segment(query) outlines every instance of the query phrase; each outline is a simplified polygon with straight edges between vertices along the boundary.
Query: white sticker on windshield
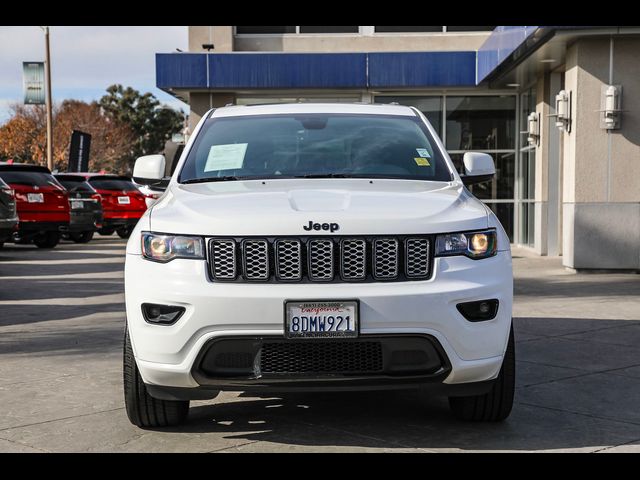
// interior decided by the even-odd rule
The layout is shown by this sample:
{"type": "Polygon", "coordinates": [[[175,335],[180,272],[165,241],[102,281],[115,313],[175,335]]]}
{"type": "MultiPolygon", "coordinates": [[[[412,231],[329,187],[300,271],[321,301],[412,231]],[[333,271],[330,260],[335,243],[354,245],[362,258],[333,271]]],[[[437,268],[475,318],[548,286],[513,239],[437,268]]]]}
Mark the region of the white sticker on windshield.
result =
{"type": "Polygon", "coordinates": [[[248,144],[243,144],[216,145],[211,147],[204,170],[205,172],[231,170],[242,168],[248,144]]]}
{"type": "Polygon", "coordinates": [[[415,149],[417,150],[419,157],[427,158],[431,158],[431,156],[428,150],[426,149],[420,148],[415,149]]]}

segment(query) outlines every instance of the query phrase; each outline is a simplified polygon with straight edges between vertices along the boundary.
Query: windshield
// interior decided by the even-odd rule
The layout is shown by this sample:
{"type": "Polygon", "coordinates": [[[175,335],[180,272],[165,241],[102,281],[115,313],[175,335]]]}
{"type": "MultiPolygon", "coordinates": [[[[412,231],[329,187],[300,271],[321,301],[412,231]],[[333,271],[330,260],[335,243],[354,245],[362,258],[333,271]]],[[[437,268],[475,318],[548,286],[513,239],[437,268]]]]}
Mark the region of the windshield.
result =
{"type": "Polygon", "coordinates": [[[43,186],[52,186],[58,188],[62,187],[51,174],[41,172],[27,171],[0,171],[0,176],[6,183],[11,184],[42,187],[43,186]]]}
{"type": "Polygon", "coordinates": [[[83,191],[84,192],[96,192],[83,178],[69,177],[55,177],[67,190],[77,192],[83,191]]]}
{"type": "Polygon", "coordinates": [[[293,114],[289,115],[255,116],[209,119],[204,126],[190,151],[179,177],[181,183],[243,179],[339,177],[370,178],[389,178],[443,181],[453,180],[450,171],[428,130],[418,117],[377,115],[293,114]]]}
{"type": "Polygon", "coordinates": [[[96,189],[102,190],[123,191],[137,191],[136,187],[131,181],[120,179],[92,178],[89,181],[91,185],[96,189]]]}

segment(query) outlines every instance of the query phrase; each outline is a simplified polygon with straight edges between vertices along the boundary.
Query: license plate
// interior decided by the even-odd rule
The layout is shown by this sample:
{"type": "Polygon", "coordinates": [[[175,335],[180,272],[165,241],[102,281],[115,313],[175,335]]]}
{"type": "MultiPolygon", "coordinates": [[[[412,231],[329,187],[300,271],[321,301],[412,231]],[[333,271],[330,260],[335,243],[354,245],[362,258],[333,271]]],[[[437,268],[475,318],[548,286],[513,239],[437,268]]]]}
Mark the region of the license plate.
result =
{"type": "Polygon", "coordinates": [[[353,338],[358,337],[359,329],[359,320],[358,301],[325,301],[319,302],[310,301],[306,302],[285,302],[285,338],[353,338]]]}
{"type": "Polygon", "coordinates": [[[127,196],[120,196],[122,197],[118,197],[118,204],[124,205],[125,204],[130,204],[130,198],[127,196]]]}
{"type": "Polygon", "coordinates": [[[44,203],[44,197],[42,193],[28,193],[27,197],[28,201],[28,203],[44,203]]]}
{"type": "Polygon", "coordinates": [[[72,201],[71,204],[71,208],[75,210],[78,209],[82,209],[83,207],[83,202],[81,201],[72,201]]]}

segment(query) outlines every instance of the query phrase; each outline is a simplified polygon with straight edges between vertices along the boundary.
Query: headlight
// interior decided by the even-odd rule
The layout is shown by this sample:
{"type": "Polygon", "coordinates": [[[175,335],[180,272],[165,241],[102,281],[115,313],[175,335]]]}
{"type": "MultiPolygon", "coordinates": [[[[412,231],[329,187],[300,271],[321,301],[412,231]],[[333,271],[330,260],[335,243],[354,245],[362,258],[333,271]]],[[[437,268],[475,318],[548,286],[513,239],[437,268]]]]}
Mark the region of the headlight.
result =
{"type": "Polygon", "coordinates": [[[165,263],[177,258],[188,259],[204,259],[204,244],[203,239],[199,237],[164,235],[149,233],[142,233],[142,251],[145,258],[156,261],[165,263]]]}
{"type": "Polygon", "coordinates": [[[473,259],[479,259],[491,257],[496,254],[497,246],[497,237],[495,229],[486,231],[448,234],[439,235],[436,240],[435,256],[448,256],[463,255],[473,259]]]}

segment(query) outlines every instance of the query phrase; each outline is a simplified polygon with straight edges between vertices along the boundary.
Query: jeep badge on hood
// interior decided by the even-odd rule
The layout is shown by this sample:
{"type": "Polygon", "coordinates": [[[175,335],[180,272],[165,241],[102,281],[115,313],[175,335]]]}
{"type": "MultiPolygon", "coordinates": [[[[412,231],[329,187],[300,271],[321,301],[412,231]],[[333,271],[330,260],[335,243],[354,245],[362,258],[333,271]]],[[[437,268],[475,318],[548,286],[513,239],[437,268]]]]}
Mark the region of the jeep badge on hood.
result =
{"type": "Polygon", "coordinates": [[[304,230],[309,231],[314,230],[318,231],[322,230],[326,231],[335,232],[339,230],[340,228],[339,224],[335,223],[322,223],[324,224],[316,223],[312,222],[314,221],[309,221],[308,225],[302,227],[304,230]]]}

